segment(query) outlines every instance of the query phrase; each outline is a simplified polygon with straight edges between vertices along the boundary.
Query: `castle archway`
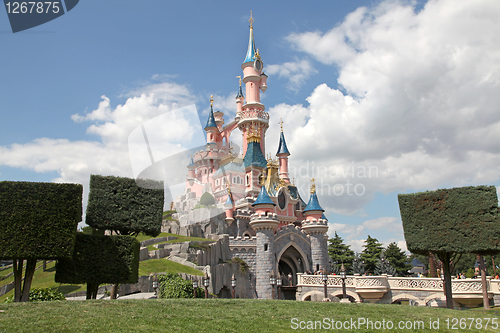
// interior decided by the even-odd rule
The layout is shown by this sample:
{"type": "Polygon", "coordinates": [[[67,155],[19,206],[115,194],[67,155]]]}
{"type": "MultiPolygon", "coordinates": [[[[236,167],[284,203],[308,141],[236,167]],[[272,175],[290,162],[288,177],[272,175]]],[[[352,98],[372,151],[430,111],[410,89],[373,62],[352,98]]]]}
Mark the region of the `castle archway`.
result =
{"type": "Polygon", "coordinates": [[[295,295],[297,282],[297,273],[305,272],[308,268],[309,264],[303,252],[296,245],[292,243],[287,244],[278,255],[277,260],[278,266],[278,270],[283,280],[283,293],[285,299],[295,299],[295,295]],[[291,273],[291,281],[289,277],[291,273]]]}

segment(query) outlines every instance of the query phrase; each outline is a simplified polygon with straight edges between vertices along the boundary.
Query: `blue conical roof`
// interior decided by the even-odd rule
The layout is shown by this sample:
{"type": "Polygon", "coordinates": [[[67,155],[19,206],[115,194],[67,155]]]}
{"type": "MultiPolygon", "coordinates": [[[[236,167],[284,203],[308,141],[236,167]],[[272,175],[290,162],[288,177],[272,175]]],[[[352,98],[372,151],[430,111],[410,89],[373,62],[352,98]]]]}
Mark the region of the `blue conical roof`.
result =
{"type": "Polygon", "coordinates": [[[275,204],[271,199],[264,185],[263,187],[262,185],[259,195],[256,200],[252,205],[253,206],[255,206],[261,204],[271,204],[275,206],[275,204]]]}
{"type": "Polygon", "coordinates": [[[258,142],[248,142],[247,148],[243,162],[244,167],[255,166],[255,167],[266,168],[267,166],[267,161],[264,156],[261,150],[260,143],[258,142]]]}
{"type": "Polygon", "coordinates": [[[231,196],[229,193],[226,201],[225,204],[226,205],[233,205],[234,203],[232,199],[231,200],[231,196]]]}
{"type": "Polygon", "coordinates": [[[254,61],[255,57],[255,49],[256,51],[253,33],[253,28],[251,25],[250,30],[250,34],[248,48],[246,57],[243,63],[250,62],[254,61]]]}
{"type": "Polygon", "coordinates": [[[319,204],[317,197],[316,192],[312,192],[314,193],[311,193],[310,199],[307,205],[304,209],[303,212],[310,211],[324,211],[320,205],[319,204]]]}
{"type": "Polygon", "coordinates": [[[287,146],[285,140],[283,131],[281,131],[280,135],[280,139],[278,151],[276,155],[285,154],[290,155],[289,150],[288,152],[287,146]]]}
{"type": "Polygon", "coordinates": [[[194,162],[193,157],[191,157],[190,162],[188,165],[188,167],[193,166],[195,166],[194,162]]]}
{"type": "Polygon", "coordinates": [[[213,113],[213,107],[211,107],[211,108],[207,122],[207,123],[204,129],[206,130],[210,128],[214,128],[218,130],[213,113]]]}
{"type": "Polygon", "coordinates": [[[328,222],[328,220],[324,213],[322,215],[322,219],[327,220],[328,222]]]}
{"type": "Polygon", "coordinates": [[[239,90],[239,91],[236,97],[237,98],[244,97],[242,93],[242,88],[240,83],[239,90]]]}

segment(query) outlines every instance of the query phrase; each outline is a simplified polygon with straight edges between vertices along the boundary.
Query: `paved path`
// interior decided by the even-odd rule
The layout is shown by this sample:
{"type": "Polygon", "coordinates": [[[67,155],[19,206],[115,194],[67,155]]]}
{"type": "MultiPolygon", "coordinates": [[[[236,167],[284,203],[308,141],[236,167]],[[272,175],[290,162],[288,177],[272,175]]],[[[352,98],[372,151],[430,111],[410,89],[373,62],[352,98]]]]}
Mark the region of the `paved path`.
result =
{"type": "MultiPolygon", "coordinates": [[[[127,295],[120,297],[117,298],[119,299],[154,299],[157,297],[152,293],[137,293],[133,294],[127,295]]],[[[75,297],[66,297],[66,300],[86,300],[86,296],[77,296],[75,297]]],[[[103,297],[104,295],[103,296],[102,294],[97,296],[97,299],[100,299],[109,300],[109,296],[103,297]]]]}

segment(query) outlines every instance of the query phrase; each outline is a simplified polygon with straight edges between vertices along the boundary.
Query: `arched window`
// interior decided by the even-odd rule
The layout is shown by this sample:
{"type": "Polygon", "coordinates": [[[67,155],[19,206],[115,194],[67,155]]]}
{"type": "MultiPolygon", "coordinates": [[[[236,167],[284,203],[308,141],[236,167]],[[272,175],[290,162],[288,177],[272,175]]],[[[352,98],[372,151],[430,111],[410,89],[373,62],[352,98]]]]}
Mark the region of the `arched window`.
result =
{"type": "Polygon", "coordinates": [[[246,186],[249,186],[250,184],[250,176],[248,173],[246,176],[246,186]]]}

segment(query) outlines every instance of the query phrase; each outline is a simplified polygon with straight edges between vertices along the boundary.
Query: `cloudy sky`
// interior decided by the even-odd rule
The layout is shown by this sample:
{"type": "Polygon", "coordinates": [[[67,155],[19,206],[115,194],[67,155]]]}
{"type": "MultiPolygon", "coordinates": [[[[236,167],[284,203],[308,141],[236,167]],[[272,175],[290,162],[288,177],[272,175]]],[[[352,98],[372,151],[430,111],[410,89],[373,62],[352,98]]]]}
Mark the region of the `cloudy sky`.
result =
{"type": "MultiPolygon", "coordinates": [[[[499,185],[500,167],[500,2],[495,0],[365,1],[334,1],[311,4],[300,1],[273,3],[257,1],[243,4],[234,2],[99,1],[89,0],[79,3],[72,11],[51,22],[24,32],[12,34],[6,12],[0,13],[0,38],[2,42],[0,81],[0,180],[75,182],[84,184],[86,197],[90,173],[133,177],[150,164],[198,146],[203,139],[201,127],[206,121],[210,95],[214,95],[214,108],[226,113],[226,123],[235,113],[235,97],[248,42],[249,12],[253,11],[255,40],[269,77],[263,101],[271,117],[266,144],[268,154],[276,151],[279,135],[278,119],[283,118],[285,135],[290,153],[291,172],[304,199],[308,199],[309,178],[316,178],[319,199],[330,221],[330,236],[336,231],[358,252],[368,234],[386,244],[393,241],[405,248],[396,194],[468,185],[499,185]],[[144,130],[156,148],[154,162],[130,147],[142,144],[134,139],[138,130],[144,130]]],[[[170,178],[167,195],[176,196],[183,186],[170,178]]],[[[239,133],[234,133],[234,144],[241,142],[239,133]]]]}

